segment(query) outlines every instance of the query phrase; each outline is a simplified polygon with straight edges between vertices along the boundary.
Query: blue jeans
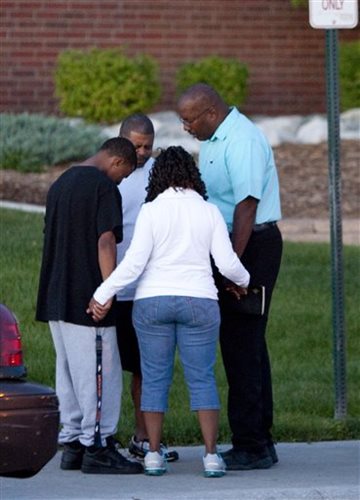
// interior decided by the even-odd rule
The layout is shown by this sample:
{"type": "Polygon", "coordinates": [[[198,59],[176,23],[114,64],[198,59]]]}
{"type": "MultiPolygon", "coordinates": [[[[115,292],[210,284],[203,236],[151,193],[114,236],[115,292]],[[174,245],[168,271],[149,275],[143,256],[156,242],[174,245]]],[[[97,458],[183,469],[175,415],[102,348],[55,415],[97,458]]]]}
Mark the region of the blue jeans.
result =
{"type": "Polygon", "coordinates": [[[141,359],[142,383],[141,410],[149,412],[165,412],[168,408],[168,395],[173,376],[175,352],[177,346],[190,396],[190,406],[192,410],[219,409],[220,406],[214,371],[220,322],[219,306],[216,300],[183,296],[158,296],[134,301],[133,320],[139,344],[141,359]]]}

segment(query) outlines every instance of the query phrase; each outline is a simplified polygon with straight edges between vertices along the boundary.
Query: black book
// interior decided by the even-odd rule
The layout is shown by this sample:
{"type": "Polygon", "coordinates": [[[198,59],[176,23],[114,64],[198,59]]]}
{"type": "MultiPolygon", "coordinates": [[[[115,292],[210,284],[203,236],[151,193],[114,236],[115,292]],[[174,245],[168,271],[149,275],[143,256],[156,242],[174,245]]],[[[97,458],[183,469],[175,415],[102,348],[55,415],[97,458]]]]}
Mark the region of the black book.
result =
{"type": "Polygon", "coordinates": [[[242,314],[257,315],[263,315],[265,310],[265,286],[254,286],[247,289],[247,295],[242,295],[238,300],[235,295],[228,293],[232,296],[227,298],[228,303],[230,297],[230,301],[231,307],[236,309],[236,311],[242,314]]]}

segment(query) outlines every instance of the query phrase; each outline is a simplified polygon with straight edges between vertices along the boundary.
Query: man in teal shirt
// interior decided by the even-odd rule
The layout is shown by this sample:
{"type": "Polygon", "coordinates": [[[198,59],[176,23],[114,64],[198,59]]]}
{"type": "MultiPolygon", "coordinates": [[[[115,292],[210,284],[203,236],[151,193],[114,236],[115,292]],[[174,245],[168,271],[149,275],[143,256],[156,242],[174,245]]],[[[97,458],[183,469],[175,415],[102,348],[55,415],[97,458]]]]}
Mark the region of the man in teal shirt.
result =
{"type": "Polygon", "coordinates": [[[229,470],[244,470],[258,468],[268,468],[278,461],[271,433],[273,411],[271,373],[265,335],[272,292],[279,272],[282,250],[282,237],[276,223],[281,217],[278,177],[272,150],[262,132],[247,118],[235,108],[230,108],[212,87],[205,84],[196,84],[185,91],[178,101],[178,111],[185,130],[202,142],[200,150],[199,165],[210,201],[218,206],[224,216],[236,252],[251,276],[250,285],[264,285],[266,292],[265,314],[261,316],[240,314],[233,305],[233,298],[226,289],[226,282],[215,268],[214,272],[219,292],[221,315],[220,341],[223,360],[229,386],[228,401],[228,417],[231,430],[233,447],[222,455],[229,470]]]}

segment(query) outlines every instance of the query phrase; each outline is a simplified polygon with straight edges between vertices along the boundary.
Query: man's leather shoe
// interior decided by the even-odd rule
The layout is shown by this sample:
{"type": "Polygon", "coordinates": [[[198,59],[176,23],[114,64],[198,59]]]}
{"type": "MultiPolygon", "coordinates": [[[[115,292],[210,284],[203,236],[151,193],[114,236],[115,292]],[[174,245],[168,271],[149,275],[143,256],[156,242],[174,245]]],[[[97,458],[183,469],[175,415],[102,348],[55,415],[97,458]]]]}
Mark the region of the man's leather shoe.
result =
{"type": "Polygon", "coordinates": [[[233,448],[225,452],[221,453],[221,455],[226,465],[226,470],[242,470],[261,469],[265,469],[269,468],[273,465],[273,461],[267,448],[266,448],[261,452],[257,452],[241,451],[233,448]]]}

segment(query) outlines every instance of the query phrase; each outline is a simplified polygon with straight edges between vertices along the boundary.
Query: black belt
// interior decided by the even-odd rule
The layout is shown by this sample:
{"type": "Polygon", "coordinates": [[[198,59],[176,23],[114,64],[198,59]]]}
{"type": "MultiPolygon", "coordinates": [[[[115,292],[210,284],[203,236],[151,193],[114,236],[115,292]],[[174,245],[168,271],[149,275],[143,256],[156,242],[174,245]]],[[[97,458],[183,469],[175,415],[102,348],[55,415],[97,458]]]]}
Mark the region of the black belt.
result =
{"type": "Polygon", "coordinates": [[[260,232],[270,228],[276,226],[276,221],[270,221],[272,222],[267,222],[259,224],[255,224],[253,227],[253,232],[260,232]]]}

